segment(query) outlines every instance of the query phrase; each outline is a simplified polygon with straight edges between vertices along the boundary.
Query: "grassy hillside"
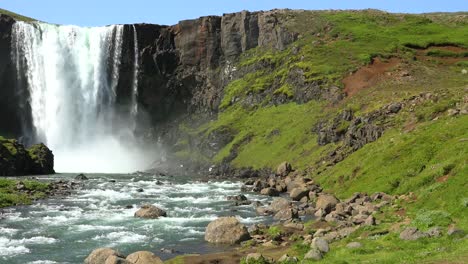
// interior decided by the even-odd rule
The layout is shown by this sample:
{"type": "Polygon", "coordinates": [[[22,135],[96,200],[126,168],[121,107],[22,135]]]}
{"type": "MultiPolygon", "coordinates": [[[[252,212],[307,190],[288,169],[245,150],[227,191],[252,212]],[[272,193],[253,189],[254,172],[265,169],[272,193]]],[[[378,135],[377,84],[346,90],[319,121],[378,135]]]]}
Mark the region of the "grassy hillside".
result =
{"type": "MultiPolygon", "coordinates": [[[[288,14],[288,29],[300,33],[300,39],[281,52],[256,48],[243,55],[237,63],[237,78],[226,86],[217,119],[196,127],[181,125],[182,130],[192,137],[208,138],[216,131],[231,131],[232,140],[212,157],[205,156],[182,139],[178,143],[180,157],[188,157],[220,163],[227,160],[236,167],[273,168],[285,159],[321,184],[327,191],[335,193],[342,199],[356,192],[372,192],[381,191],[397,195],[412,193],[410,201],[378,216],[384,220],[381,226],[389,234],[362,241],[366,245],[361,249],[348,249],[343,246],[355,237],[332,245],[334,251],[324,259],[324,263],[354,263],[362,261],[385,263],[435,263],[439,260],[450,260],[454,263],[463,263],[467,256],[466,239],[462,242],[450,238],[426,239],[415,242],[401,242],[394,226],[414,225],[423,229],[433,226],[447,227],[450,223],[468,231],[468,167],[468,96],[468,19],[466,13],[413,15],[388,13],[372,10],[363,11],[295,12],[288,14]],[[365,118],[374,113],[384,110],[393,103],[400,103],[403,107],[398,113],[385,115],[374,124],[385,131],[380,138],[357,149],[352,149],[342,140],[322,145],[318,144],[317,124],[330,122],[346,110],[352,112],[355,117],[365,118]],[[349,94],[340,100],[329,100],[331,87],[335,87],[349,94]],[[301,99],[309,90],[320,95],[305,102],[301,99]],[[331,161],[333,155],[343,155],[343,159],[336,162],[331,161]],[[438,250],[443,244],[445,251],[438,250]]],[[[335,129],[337,133],[348,131],[351,121],[341,121],[335,129]]],[[[362,230],[355,236],[373,232],[379,230],[362,230]]]]}
{"type": "Polygon", "coordinates": [[[0,8],[0,14],[4,14],[9,16],[17,20],[22,21],[36,21],[35,19],[28,17],[20,15],[10,11],[6,10],[0,8]]]}

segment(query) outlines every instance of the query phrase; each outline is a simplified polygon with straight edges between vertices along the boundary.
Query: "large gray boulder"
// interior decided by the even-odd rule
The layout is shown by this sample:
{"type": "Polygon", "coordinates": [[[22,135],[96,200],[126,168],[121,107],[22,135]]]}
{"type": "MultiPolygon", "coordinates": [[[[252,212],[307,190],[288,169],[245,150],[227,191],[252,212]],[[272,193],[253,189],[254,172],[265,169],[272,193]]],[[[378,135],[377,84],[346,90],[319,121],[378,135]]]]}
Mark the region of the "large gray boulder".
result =
{"type": "Polygon", "coordinates": [[[238,219],[234,217],[222,217],[215,220],[208,225],[205,232],[205,240],[211,243],[220,244],[228,244],[233,245],[250,239],[249,233],[246,227],[240,223],[238,219]]]}
{"type": "Polygon", "coordinates": [[[292,167],[290,163],[286,162],[282,162],[277,168],[277,172],[275,173],[279,176],[285,177],[286,176],[292,171],[292,167]]]}
{"type": "MultiPolygon", "coordinates": [[[[106,264],[106,261],[111,257],[125,258],[125,256],[114,250],[110,248],[98,248],[91,252],[89,256],[85,259],[84,263],[87,264],[106,264]]],[[[115,258],[111,258],[111,260],[109,261],[111,261],[115,258]]]]}
{"type": "Polygon", "coordinates": [[[163,264],[163,262],[159,257],[148,251],[138,251],[127,256],[126,260],[132,262],[130,263],[139,264],[163,264]]]}
{"type": "Polygon", "coordinates": [[[331,212],[339,202],[339,201],[335,196],[328,194],[320,194],[317,199],[316,204],[316,209],[323,209],[327,214],[331,212]]]}
{"type": "Polygon", "coordinates": [[[167,213],[163,210],[153,205],[147,204],[145,205],[144,205],[133,215],[136,217],[150,219],[156,219],[160,217],[164,217],[167,216],[167,213]]]}
{"type": "Polygon", "coordinates": [[[309,189],[305,187],[297,187],[293,189],[292,190],[290,193],[290,198],[295,201],[299,201],[304,197],[308,196],[309,192],[309,189]]]}

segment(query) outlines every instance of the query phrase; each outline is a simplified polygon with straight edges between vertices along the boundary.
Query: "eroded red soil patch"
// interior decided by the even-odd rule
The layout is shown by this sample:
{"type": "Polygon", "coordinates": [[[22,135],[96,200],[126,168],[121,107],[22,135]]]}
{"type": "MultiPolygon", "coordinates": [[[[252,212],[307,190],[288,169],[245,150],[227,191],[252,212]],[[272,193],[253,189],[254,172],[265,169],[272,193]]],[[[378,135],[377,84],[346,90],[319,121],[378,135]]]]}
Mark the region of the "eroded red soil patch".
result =
{"type": "Polygon", "coordinates": [[[375,58],[371,64],[367,66],[363,67],[351,75],[343,79],[344,89],[345,93],[349,96],[351,96],[355,94],[361,90],[368,88],[376,84],[382,80],[390,77],[390,75],[384,74],[400,64],[400,60],[396,58],[392,58],[387,61],[383,61],[379,58],[375,58]]]}
{"type": "Polygon", "coordinates": [[[445,175],[436,179],[437,182],[446,182],[448,180],[449,176],[450,175],[445,175]]]}

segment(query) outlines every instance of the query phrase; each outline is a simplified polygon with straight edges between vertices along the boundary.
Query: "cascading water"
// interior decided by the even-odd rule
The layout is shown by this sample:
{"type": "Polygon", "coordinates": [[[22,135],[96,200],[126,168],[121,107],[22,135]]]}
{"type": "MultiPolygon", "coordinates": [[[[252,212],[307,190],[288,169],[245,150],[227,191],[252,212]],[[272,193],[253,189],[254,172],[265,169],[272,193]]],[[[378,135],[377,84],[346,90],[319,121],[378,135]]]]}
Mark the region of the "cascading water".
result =
{"type": "Polygon", "coordinates": [[[134,73],[133,77],[132,98],[132,107],[131,112],[134,119],[135,120],[138,113],[138,80],[139,62],[138,41],[137,32],[135,27],[133,24],[134,42],[134,55],[135,53],[134,62],[134,73]]]}
{"type": "MultiPolygon", "coordinates": [[[[145,168],[148,164],[147,160],[142,159],[142,154],[133,135],[135,124],[136,107],[137,80],[133,80],[131,110],[127,117],[117,114],[115,105],[122,53],[124,26],[118,25],[105,27],[87,28],[72,26],[60,26],[41,23],[32,23],[16,22],[13,28],[12,48],[17,67],[19,77],[24,76],[29,93],[33,124],[37,140],[44,142],[55,152],[55,171],[64,172],[128,172],[145,168]]],[[[135,41],[135,70],[134,79],[137,79],[138,63],[138,47],[135,41]]],[[[136,29],[134,34],[136,42],[136,29]]]]}

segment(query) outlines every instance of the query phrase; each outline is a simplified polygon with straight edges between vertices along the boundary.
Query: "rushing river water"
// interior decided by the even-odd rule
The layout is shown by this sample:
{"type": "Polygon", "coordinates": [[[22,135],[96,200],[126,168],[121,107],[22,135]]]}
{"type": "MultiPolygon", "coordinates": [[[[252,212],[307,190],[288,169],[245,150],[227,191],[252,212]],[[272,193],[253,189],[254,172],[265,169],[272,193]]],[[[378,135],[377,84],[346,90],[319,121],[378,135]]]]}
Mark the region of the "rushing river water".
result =
{"type": "MultiPolygon", "coordinates": [[[[92,250],[99,247],[112,247],[125,254],[140,250],[150,250],[164,259],[186,253],[204,253],[220,251],[226,248],[205,243],[203,238],[205,229],[208,223],[220,216],[237,216],[246,225],[268,221],[267,218],[256,216],[253,206],[234,207],[231,202],[226,200],[226,196],[240,194],[240,182],[207,182],[179,177],[165,177],[126,175],[86,175],[91,179],[83,182],[83,188],[64,198],[54,198],[40,201],[30,206],[4,209],[0,219],[0,263],[42,263],[81,263],[92,250]],[[166,210],[169,217],[151,220],[134,218],[135,211],[144,203],[154,204],[166,210]],[[161,252],[161,248],[177,250],[176,254],[161,252]],[[163,185],[156,184],[159,179],[163,185]],[[130,204],[133,208],[127,209],[130,204]]],[[[269,198],[251,193],[244,194],[251,200],[266,202],[269,198]]],[[[56,175],[47,177],[49,179],[66,178],[71,180],[74,175],[56,175]]]]}

